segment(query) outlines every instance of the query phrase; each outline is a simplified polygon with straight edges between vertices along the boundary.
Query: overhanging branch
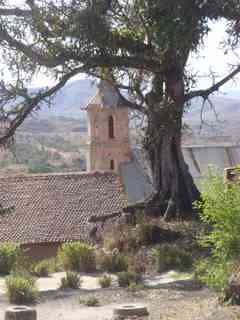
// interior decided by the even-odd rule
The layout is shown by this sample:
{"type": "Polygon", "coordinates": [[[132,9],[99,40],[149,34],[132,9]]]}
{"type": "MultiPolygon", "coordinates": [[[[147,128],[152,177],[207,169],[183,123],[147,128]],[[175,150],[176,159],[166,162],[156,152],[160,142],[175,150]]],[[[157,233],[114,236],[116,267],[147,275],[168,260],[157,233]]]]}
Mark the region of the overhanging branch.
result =
{"type": "Polygon", "coordinates": [[[10,124],[3,135],[0,138],[0,145],[5,145],[8,141],[14,134],[17,129],[24,121],[38,106],[41,102],[50,97],[57,92],[66,84],[68,80],[77,74],[83,72],[83,68],[76,68],[67,74],[63,76],[59,82],[54,86],[48,90],[41,92],[37,94],[33,97],[28,96],[22,104],[22,106],[17,113],[17,116],[12,120],[10,120],[10,124]]]}
{"type": "Polygon", "coordinates": [[[218,82],[213,85],[207,89],[193,91],[185,95],[185,102],[186,102],[196,97],[202,97],[205,101],[208,97],[208,96],[217,91],[225,84],[229,81],[233,79],[236,75],[240,73],[240,65],[237,67],[230,73],[225,77],[218,82]]]}

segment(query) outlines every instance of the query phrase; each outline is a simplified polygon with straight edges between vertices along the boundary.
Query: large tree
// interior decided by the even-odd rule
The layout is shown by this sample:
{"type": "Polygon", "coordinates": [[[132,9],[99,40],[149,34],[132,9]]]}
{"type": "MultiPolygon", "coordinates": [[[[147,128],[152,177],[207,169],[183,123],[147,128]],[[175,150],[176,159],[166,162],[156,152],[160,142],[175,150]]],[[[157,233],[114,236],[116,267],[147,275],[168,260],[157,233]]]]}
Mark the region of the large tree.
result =
{"type": "Polygon", "coordinates": [[[199,197],[199,193],[184,161],[181,146],[182,121],[185,104],[198,95],[205,99],[240,72],[240,66],[236,66],[229,74],[206,90],[191,91],[192,75],[187,74],[186,67],[190,54],[199,50],[210,30],[209,23],[224,18],[227,22],[228,40],[226,44],[232,49],[238,45],[240,8],[239,0],[52,0],[27,0],[22,6],[9,6],[5,0],[0,0],[0,46],[5,66],[12,72],[14,80],[7,84],[2,78],[0,90],[0,105],[1,119],[6,121],[6,127],[0,138],[0,143],[4,144],[29,115],[41,107],[41,102],[49,99],[74,76],[80,73],[84,73],[109,80],[121,96],[121,89],[128,90],[128,95],[122,96],[127,106],[144,114],[147,120],[144,144],[150,158],[157,195],[152,201],[160,206],[161,212],[168,216],[176,214],[186,215],[192,212],[192,202],[199,197]],[[28,87],[31,80],[38,72],[47,72],[56,77],[56,84],[50,88],[42,88],[38,93],[28,92],[28,87]]]}

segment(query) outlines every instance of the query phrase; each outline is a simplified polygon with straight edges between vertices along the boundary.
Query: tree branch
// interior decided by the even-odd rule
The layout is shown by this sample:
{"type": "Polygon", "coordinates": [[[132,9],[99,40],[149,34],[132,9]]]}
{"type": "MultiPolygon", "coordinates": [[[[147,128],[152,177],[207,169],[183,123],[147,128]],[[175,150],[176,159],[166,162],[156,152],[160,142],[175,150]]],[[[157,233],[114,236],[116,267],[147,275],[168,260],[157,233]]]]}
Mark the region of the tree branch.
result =
{"type": "Polygon", "coordinates": [[[20,41],[17,40],[10,36],[10,34],[2,27],[4,26],[0,26],[0,41],[6,41],[10,48],[20,51],[28,57],[34,62],[40,64],[38,65],[45,66],[51,68],[52,68],[64,63],[65,59],[62,55],[57,56],[53,58],[49,57],[47,57],[34,50],[33,50],[31,46],[26,45],[20,41]]]}
{"type": "Polygon", "coordinates": [[[214,92],[219,90],[220,88],[221,87],[229,81],[233,79],[236,75],[240,73],[240,65],[236,68],[229,74],[221,80],[207,89],[198,90],[190,92],[186,95],[185,96],[185,102],[186,102],[196,97],[201,97],[205,100],[207,99],[209,95],[210,95],[214,92]]]}
{"type": "Polygon", "coordinates": [[[0,146],[3,145],[7,144],[8,140],[13,137],[14,134],[17,129],[24,121],[38,106],[45,99],[50,97],[57,92],[66,84],[68,80],[79,73],[83,72],[83,68],[76,68],[67,74],[63,76],[61,80],[54,86],[48,90],[39,93],[33,97],[28,96],[28,97],[23,96],[25,97],[25,101],[22,103],[22,107],[18,110],[17,115],[15,119],[9,121],[10,125],[7,127],[5,132],[0,138],[0,146]]]}

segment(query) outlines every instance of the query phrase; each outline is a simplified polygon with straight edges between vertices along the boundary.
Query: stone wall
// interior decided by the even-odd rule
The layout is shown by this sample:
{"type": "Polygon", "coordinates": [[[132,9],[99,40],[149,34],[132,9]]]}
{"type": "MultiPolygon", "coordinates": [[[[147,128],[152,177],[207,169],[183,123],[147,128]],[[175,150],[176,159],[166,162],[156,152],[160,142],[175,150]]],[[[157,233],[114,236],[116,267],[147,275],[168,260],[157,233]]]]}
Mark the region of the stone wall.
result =
{"type": "Polygon", "coordinates": [[[24,254],[34,260],[39,260],[51,258],[56,256],[57,254],[58,249],[61,244],[59,243],[43,243],[39,244],[31,244],[23,245],[21,246],[24,251],[24,254]]]}

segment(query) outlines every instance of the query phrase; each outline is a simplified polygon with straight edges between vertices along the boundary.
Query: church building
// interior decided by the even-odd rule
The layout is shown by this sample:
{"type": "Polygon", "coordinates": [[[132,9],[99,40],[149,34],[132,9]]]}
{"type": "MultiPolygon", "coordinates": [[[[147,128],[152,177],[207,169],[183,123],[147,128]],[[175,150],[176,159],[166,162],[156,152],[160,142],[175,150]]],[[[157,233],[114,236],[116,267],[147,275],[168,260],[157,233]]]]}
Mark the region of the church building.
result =
{"type": "Polygon", "coordinates": [[[92,231],[99,227],[99,222],[110,217],[120,217],[126,208],[147,199],[154,191],[150,180],[137,156],[137,151],[131,148],[129,137],[129,128],[128,109],[123,103],[112,86],[102,80],[95,96],[86,107],[89,119],[89,142],[88,172],[39,174],[25,174],[0,177],[0,242],[12,241],[20,243],[28,255],[34,259],[41,259],[56,255],[59,247],[62,243],[72,241],[92,241],[92,231]]]}
{"type": "Polygon", "coordinates": [[[123,100],[114,87],[109,82],[101,80],[97,89],[96,95],[91,99],[86,108],[88,115],[88,119],[89,123],[88,127],[89,139],[89,146],[88,163],[87,167],[89,172],[98,171],[114,171],[119,175],[124,187],[128,200],[128,204],[132,205],[143,202],[151,196],[154,192],[153,185],[147,170],[144,166],[144,161],[140,150],[132,147],[130,143],[129,122],[129,108],[125,105],[123,100]]]}

